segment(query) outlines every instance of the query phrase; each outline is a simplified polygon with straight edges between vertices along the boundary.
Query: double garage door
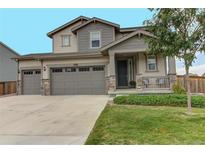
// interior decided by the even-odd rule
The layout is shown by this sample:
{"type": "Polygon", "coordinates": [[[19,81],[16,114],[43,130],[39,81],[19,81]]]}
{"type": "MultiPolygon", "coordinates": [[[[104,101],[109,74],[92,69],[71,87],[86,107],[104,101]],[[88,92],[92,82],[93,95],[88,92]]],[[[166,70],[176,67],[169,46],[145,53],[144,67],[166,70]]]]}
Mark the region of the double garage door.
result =
{"type": "Polygon", "coordinates": [[[51,94],[56,95],[86,95],[101,94],[105,94],[105,75],[104,66],[85,66],[81,67],[74,67],[56,68],[52,68],[51,71],[51,94]]]}

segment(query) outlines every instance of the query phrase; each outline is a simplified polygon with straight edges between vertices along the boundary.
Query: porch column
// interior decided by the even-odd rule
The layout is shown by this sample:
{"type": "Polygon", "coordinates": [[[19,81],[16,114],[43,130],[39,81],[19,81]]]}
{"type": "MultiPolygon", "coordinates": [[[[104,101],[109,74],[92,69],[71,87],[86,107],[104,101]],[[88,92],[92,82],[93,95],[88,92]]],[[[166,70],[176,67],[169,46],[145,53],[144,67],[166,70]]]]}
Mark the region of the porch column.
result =
{"type": "Polygon", "coordinates": [[[107,87],[108,93],[111,92],[115,91],[116,89],[116,80],[115,65],[115,53],[113,52],[109,52],[109,57],[108,72],[107,83],[107,87]]]}
{"type": "Polygon", "coordinates": [[[175,57],[168,57],[168,73],[169,75],[172,74],[176,75],[176,66],[175,57]]]}
{"type": "Polygon", "coordinates": [[[142,80],[142,74],[140,72],[139,67],[140,63],[139,54],[141,53],[137,53],[135,57],[135,65],[136,69],[135,70],[136,74],[135,72],[136,85],[136,89],[139,89],[137,90],[142,89],[143,85],[142,80]]]}
{"type": "Polygon", "coordinates": [[[168,57],[168,74],[170,82],[170,87],[171,89],[173,85],[176,81],[176,66],[175,57],[168,57]]]}
{"type": "Polygon", "coordinates": [[[110,72],[110,76],[115,76],[115,55],[112,51],[110,54],[109,52],[109,60],[110,72]]]}

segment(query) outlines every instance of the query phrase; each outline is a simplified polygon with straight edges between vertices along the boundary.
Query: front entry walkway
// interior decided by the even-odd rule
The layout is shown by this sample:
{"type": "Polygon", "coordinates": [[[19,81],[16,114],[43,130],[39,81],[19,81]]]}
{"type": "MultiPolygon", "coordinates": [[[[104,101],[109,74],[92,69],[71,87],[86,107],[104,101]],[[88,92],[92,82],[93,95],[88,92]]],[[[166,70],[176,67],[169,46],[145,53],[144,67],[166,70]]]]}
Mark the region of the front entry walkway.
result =
{"type": "Polygon", "coordinates": [[[0,98],[0,144],[39,144],[84,144],[98,117],[104,108],[108,100],[108,96],[104,96],[100,95],[96,96],[79,96],[16,96],[6,97],[0,98]]]}

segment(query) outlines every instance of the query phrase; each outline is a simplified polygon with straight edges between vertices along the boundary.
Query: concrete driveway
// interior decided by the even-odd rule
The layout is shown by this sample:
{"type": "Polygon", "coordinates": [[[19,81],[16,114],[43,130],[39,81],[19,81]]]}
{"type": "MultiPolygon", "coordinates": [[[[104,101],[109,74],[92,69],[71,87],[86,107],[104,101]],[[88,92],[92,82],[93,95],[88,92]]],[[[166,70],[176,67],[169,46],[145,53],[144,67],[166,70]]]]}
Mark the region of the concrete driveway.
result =
{"type": "Polygon", "coordinates": [[[16,96],[6,97],[0,98],[0,144],[84,144],[98,117],[104,108],[108,100],[108,96],[79,96],[16,96]]]}

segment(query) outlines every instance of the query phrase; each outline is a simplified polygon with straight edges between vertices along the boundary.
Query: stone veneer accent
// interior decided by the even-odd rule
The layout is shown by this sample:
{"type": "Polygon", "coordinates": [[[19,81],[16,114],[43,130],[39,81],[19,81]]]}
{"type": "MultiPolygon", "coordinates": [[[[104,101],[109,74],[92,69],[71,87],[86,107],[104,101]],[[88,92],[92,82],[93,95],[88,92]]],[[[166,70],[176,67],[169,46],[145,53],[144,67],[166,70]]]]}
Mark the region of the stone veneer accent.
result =
{"type": "Polygon", "coordinates": [[[142,76],[138,75],[136,75],[136,89],[142,89],[143,87],[143,85],[142,76]]]}
{"type": "Polygon", "coordinates": [[[113,74],[113,76],[106,77],[106,89],[109,93],[110,90],[112,92],[116,90],[116,78],[113,74]]]}
{"type": "Polygon", "coordinates": [[[16,91],[17,95],[21,95],[22,93],[22,84],[21,80],[18,80],[17,82],[16,91]]]}
{"type": "Polygon", "coordinates": [[[51,95],[50,83],[50,79],[42,79],[42,95],[47,95],[45,96],[50,95],[51,95]]]}

